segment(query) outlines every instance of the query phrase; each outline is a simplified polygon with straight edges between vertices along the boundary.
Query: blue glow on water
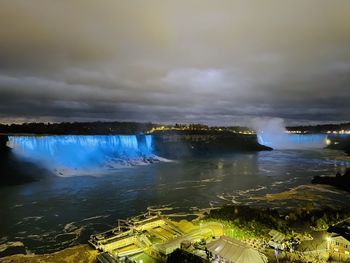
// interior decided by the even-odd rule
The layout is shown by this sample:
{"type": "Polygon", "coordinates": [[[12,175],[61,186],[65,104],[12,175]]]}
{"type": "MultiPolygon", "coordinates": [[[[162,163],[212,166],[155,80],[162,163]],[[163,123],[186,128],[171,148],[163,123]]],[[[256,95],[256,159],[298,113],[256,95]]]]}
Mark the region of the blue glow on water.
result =
{"type": "Polygon", "coordinates": [[[308,134],[304,135],[300,134],[289,134],[288,137],[287,136],[289,142],[292,142],[300,144],[314,144],[322,146],[324,145],[326,138],[327,140],[327,135],[323,134],[308,134]]]}
{"type": "Polygon", "coordinates": [[[326,134],[304,134],[272,133],[257,133],[258,143],[271,147],[275,149],[311,149],[322,148],[326,146],[326,142],[327,136],[326,134]]]}
{"type": "Polygon", "coordinates": [[[36,162],[38,162],[52,169],[60,168],[69,169],[90,169],[105,165],[108,163],[125,161],[137,159],[141,160],[153,156],[152,139],[152,135],[143,135],[139,136],[133,135],[94,135],[92,136],[9,136],[9,145],[17,156],[36,162]]]}

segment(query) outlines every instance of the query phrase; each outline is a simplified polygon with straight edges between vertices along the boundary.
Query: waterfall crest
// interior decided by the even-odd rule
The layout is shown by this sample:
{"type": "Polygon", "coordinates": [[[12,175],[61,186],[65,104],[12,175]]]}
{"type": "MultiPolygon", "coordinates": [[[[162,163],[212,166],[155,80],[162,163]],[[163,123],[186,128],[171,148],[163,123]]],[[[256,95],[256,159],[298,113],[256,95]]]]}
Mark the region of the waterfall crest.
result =
{"type": "Polygon", "coordinates": [[[256,131],[258,140],[260,144],[268,146],[274,149],[307,149],[322,148],[326,146],[327,134],[295,134],[287,133],[283,119],[279,118],[256,118],[252,120],[252,129],[256,131]]]}
{"type": "Polygon", "coordinates": [[[272,133],[272,134],[260,132],[257,135],[259,143],[276,149],[317,149],[324,148],[326,145],[327,134],[295,134],[279,133],[281,134],[272,133]]]}
{"type": "Polygon", "coordinates": [[[152,135],[95,135],[89,136],[79,135],[70,135],[68,136],[9,136],[8,146],[13,149],[16,156],[35,162],[40,163],[51,170],[63,172],[63,170],[75,171],[91,171],[98,168],[108,168],[106,169],[116,168],[122,165],[135,165],[150,162],[153,157],[152,139],[152,135]]]}

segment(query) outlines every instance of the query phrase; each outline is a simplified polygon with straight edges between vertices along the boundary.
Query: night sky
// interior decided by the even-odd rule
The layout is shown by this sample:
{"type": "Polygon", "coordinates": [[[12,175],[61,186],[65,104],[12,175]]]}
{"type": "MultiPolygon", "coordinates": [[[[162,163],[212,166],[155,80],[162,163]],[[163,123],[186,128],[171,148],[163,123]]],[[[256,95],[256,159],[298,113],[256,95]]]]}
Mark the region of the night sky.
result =
{"type": "Polygon", "coordinates": [[[277,117],[285,119],[287,124],[299,124],[350,121],[350,1],[346,0],[237,1],[229,0],[183,0],[169,1],[65,0],[54,1],[44,0],[0,0],[0,122],[126,120],[170,123],[175,122],[199,122],[214,125],[246,124],[249,119],[259,117],[277,117]]]}

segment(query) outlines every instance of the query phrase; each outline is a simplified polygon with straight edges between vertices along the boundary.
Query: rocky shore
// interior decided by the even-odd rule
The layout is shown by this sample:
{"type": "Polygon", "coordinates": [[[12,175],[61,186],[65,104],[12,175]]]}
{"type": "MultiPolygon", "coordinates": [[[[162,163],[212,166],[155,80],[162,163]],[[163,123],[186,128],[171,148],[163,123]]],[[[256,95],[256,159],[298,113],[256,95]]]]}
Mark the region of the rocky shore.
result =
{"type": "Polygon", "coordinates": [[[324,184],[333,186],[339,189],[341,189],[350,192],[350,168],[348,168],[344,174],[337,173],[336,176],[315,176],[312,181],[313,184],[324,184]]]}

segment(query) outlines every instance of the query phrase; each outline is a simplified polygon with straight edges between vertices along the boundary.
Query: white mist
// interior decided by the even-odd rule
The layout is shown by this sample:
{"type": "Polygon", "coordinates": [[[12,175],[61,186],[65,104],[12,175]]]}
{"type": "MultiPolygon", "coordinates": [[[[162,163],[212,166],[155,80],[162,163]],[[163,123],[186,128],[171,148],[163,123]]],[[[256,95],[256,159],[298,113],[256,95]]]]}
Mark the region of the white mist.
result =
{"type": "Polygon", "coordinates": [[[325,147],[327,135],[321,134],[290,134],[286,132],[284,120],[280,118],[254,118],[251,122],[252,129],[256,131],[259,143],[273,148],[274,149],[314,149],[321,148],[325,147]]]}

